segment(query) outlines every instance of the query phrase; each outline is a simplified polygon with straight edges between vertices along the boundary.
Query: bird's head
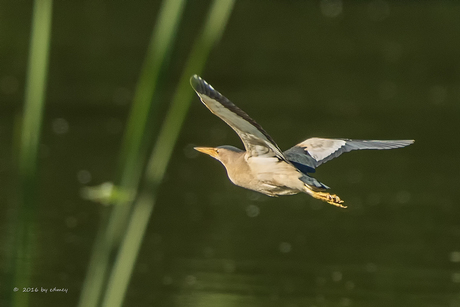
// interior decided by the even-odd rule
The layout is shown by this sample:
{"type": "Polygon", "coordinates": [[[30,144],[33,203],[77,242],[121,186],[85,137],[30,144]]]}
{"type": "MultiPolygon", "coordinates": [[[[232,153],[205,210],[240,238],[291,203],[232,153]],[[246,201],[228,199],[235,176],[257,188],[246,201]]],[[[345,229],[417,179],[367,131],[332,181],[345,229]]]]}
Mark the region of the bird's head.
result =
{"type": "Polygon", "coordinates": [[[219,161],[223,164],[226,165],[237,159],[244,151],[241,150],[235,147],[231,146],[223,145],[225,146],[213,147],[194,147],[194,149],[198,151],[206,154],[214,158],[219,161]]]}

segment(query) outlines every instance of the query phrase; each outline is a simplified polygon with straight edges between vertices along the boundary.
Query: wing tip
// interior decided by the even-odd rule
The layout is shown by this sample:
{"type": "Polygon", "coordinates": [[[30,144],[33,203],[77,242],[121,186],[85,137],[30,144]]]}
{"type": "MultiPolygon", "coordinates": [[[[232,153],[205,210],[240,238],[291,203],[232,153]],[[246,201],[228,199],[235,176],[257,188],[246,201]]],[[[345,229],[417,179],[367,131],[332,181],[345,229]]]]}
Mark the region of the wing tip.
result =
{"type": "Polygon", "coordinates": [[[200,89],[203,80],[198,75],[194,74],[190,79],[190,84],[195,91],[198,91],[200,89]]]}
{"type": "Polygon", "coordinates": [[[403,147],[408,146],[414,143],[416,141],[412,139],[413,140],[400,140],[399,142],[402,148],[403,147]]]}
{"type": "MultiPolygon", "coordinates": [[[[373,143],[371,142],[381,143],[382,147],[378,148],[380,146],[376,146],[376,148],[355,148],[356,149],[391,149],[402,148],[410,145],[414,143],[416,141],[412,139],[413,140],[407,139],[409,140],[372,140],[366,141],[368,140],[364,140],[361,142],[366,142],[373,143]]],[[[349,141],[353,142],[353,139],[349,141]]]]}
{"type": "Polygon", "coordinates": [[[212,87],[212,86],[199,76],[195,74],[190,78],[190,83],[193,89],[199,94],[210,96],[217,91],[212,87]]]}

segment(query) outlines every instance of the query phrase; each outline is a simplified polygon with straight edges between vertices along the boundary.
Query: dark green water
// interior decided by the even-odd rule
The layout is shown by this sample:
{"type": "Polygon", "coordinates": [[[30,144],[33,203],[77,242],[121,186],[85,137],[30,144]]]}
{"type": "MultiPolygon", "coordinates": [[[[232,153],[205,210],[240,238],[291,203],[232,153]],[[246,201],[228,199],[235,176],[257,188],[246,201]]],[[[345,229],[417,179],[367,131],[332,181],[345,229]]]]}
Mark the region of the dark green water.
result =
{"type": "MultiPolygon", "coordinates": [[[[362,139],[416,139],[416,144],[400,150],[351,152],[318,168],[317,176],[350,206],[344,211],[304,195],[270,198],[231,185],[219,163],[190,149],[194,146],[241,145],[235,133],[195,99],[182,132],[164,182],[128,290],[124,306],[289,306],[460,306],[460,204],[457,192],[460,184],[459,141],[460,126],[460,5],[454,1],[380,1],[338,2],[266,1],[237,1],[223,39],[211,55],[203,77],[265,127],[283,150],[308,137],[342,137],[362,139]]],[[[41,149],[36,244],[32,284],[18,287],[68,288],[68,293],[31,293],[30,306],[76,306],[100,219],[106,208],[80,198],[79,191],[85,185],[95,185],[115,179],[118,152],[130,102],[159,4],[142,1],[130,4],[55,2],[47,102],[41,149]]],[[[14,209],[14,160],[12,156],[14,116],[22,105],[30,23],[31,3],[0,3],[0,218],[0,274],[6,276],[13,252],[8,243],[14,209]]],[[[192,41],[207,11],[207,2],[188,3],[175,52],[170,59],[170,70],[163,79],[162,98],[169,101],[192,41]]],[[[168,103],[158,110],[160,120],[168,103]]],[[[11,289],[2,289],[2,294],[10,295],[11,289]]]]}

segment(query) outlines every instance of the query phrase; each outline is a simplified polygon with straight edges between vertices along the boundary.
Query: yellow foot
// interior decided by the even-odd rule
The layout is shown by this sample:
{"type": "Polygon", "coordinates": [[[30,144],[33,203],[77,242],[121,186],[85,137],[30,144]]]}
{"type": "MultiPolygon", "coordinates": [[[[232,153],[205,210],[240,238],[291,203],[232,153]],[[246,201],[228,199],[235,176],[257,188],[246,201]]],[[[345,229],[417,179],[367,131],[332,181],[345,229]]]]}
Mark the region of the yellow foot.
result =
{"type": "Polygon", "coordinates": [[[334,195],[324,192],[313,192],[311,195],[315,198],[319,199],[328,203],[335,206],[342,208],[347,208],[347,206],[342,204],[344,203],[344,201],[340,199],[340,197],[334,194],[334,195]]]}

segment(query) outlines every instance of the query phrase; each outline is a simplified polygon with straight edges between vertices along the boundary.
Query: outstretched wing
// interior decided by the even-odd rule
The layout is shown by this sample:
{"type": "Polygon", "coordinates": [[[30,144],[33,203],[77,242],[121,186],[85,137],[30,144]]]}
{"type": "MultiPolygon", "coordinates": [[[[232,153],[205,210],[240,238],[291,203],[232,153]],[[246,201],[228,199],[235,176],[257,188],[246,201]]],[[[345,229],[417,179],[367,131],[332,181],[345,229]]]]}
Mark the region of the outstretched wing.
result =
{"type": "Polygon", "coordinates": [[[340,139],[310,138],[298,144],[284,152],[286,158],[292,162],[296,166],[303,171],[299,166],[304,167],[307,172],[314,172],[314,168],[332,159],[337,157],[343,153],[354,150],[373,149],[377,150],[398,148],[407,146],[413,143],[415,140],[360,140],[340,139]]]}
{"type": "Polygon", "coordinates": [[[242,141],[249,156],[275,156],[283,160],[286,160],[282,152],[274,141],[262,127],[246,114],[246,113],[217,91],[209,84],[204,80],[195,74],[190,80],[191,85],[198,95],[205,106],[214,114],[219,117],[231,127],[239,136],[242,141]]]}

